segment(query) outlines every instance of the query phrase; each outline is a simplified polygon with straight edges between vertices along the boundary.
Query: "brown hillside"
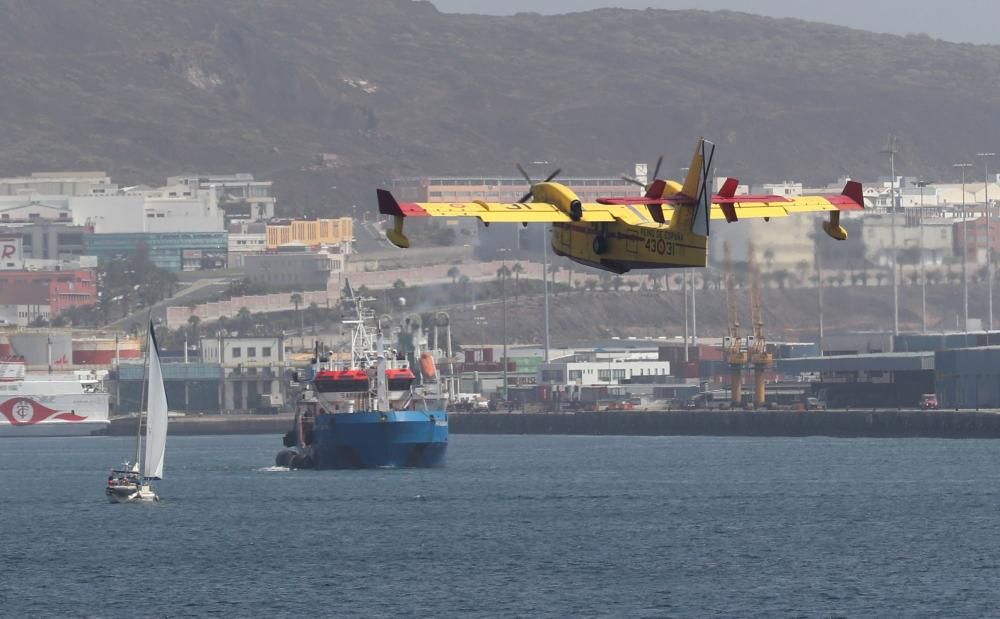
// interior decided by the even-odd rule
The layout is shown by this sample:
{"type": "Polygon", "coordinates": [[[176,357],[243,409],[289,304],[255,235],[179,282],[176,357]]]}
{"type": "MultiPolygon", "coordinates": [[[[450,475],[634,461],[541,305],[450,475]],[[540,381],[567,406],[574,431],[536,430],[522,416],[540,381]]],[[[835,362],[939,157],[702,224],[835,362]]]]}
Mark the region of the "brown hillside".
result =
{"type": "Polygon", "coordinates": [[[0,94],[0,172],[7,175],[42,169],[107,169],[127,181],[155,180],[185,170],[248,171],[276,178],[288,212],[349,210],[349,204],[371,205],[373,187],[396,175],[509,171],[514,160],[549,160],[570,173],[618,173],[632,162],[665,153],[668,172],[683,166],[693,140],[702,133],[721,142],[720,169],[745,178],[831,180],[844,173],[871,177],[885,166],[878,151],[888,130],[902,135],[906,149],[905,172],[937,179],[951,174],[950,163],[1000,139],[1000,125],[991,121],[1000,109],[1000,48],[952,44],[921,37],[895,37],[830,26],[722,12],[602,10],[561,16],[520,15],[505,17],[440,14],[430,3],[407,0],[133,0],[1,0],[0,5],[0,66],[5,82],[0,94]],[[334,169],[310,170],[315,155],[326,152],[339,155],[334,169]]]}

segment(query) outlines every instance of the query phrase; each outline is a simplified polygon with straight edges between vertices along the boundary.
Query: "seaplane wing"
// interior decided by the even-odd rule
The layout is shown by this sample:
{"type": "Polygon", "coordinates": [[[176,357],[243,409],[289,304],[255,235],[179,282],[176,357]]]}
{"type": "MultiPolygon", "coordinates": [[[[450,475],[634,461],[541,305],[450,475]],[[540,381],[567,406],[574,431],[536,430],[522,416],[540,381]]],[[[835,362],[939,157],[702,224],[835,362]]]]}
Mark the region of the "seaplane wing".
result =
{"type": "MultiPolygon", "coordinates": [[[[475,217],[486,223],[572,222],[571,216],[552,203],[540,202],[515,203],[476,202],[436,203],[398,203],[404,217],[475,217]]],[[[582,221],[595,222],[606,222],[615,221],[615,217],[608,212],[608,207],[602,205],[600,210],[589,211],[588,207],[597,205],[584,204],[582,221]]]]}
{"type": "Polygon", "coordinates": [[[733,221],[743,218],[761,218],[782,217],[799,213],[862,210],[864,206],[861,183],[850,181],[841,194],[811,195],[788,198],[780,196],[740,196],[724,197],[716,196],[713,201],[712,218],[733,221]]]}
{"type": "Polygon", "coordinates": [[[382,214],[406,217],[475,217],[486,223],[568,222],[572,221],[599,222],[629,221],[633,216],[634,209],[627,204],[611,205],[600,203],[585,203],[580,205],[579,219],[575,219],[571,214],[554,203],[544,202],[508,203],[479,201],[450,203],[444,202],[397,202],[390,192],[379,189],[378,193],[379,207],[382,214]]]}
{"type": "Polygon", "coordinates": [[[767,220],[773,217],[784,217],[795,214],[813,212],[830,212],[830,220],[823,223],[823,230],[834,239],[847,240],[847,230],[840,225],[840,212],[846,211],[864,210],[863,188],[861,184],[855,181],[848,181],[841,194],[810,195],[791,198],[779,196],[738,196],[727,194],[714,196],[711,215],[712,219],[723,219],[731,223],[743,218],[762,218],[767,220]]]}

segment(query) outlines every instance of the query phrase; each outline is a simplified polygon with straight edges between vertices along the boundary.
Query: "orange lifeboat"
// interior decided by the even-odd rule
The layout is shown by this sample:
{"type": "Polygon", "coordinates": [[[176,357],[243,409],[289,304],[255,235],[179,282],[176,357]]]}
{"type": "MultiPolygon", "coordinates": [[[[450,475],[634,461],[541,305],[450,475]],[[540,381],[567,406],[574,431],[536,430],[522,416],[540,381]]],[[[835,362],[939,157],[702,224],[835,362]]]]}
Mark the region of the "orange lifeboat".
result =
{"type": "Polygon", "coordinates": [[[420,365],[422,374],[425,380],[431,380],[435,378],[437,374],[436,367],[433,357],[430,352],[422,352],[420,358],[420,365]]]}

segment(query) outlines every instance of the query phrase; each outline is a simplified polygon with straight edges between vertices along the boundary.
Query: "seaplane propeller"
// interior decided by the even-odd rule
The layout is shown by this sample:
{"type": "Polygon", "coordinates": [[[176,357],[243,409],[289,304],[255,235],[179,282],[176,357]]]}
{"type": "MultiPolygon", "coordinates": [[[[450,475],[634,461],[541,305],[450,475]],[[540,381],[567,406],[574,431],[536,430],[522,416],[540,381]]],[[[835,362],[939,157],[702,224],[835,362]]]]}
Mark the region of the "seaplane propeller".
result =
{"type": "MultiPolygon", "coordinates": [[[[626,175],[622,175],[621,178],[626,181],[641,187],[645,190],[648,188],[648,183],[644,183],[635,177],[626,175]]],[[[663,156],[660,155],[654,168],[653,174],[649,179],[649,183],[653,182],[657,179],[663,160],[663,156]]]]}
{"type": "MultiPolygon", "coordinates": [[[[536,184],[527,172],[521,165],[520,163],[515,163],[518,170],[528,183],[529,185],[529,191],[520,198],[519,203],[525,203],[534,196],[530,188],[536,184]]],[[[561,173],[561,169],[555,169],[543,182],[549,182],[556,178],[561,173]]]]}

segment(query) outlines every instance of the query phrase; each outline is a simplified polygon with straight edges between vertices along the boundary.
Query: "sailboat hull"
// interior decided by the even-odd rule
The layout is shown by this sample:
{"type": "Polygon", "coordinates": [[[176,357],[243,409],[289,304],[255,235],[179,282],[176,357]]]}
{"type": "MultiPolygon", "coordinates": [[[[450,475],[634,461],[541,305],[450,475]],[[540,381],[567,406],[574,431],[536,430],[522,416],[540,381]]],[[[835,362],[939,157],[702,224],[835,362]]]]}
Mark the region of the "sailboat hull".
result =
{"type": "Polygon", "coordinates": [[[154,502],[160,500],[150,485],[144,485],[140,487],[132,486],[121,486],[113,487],[109,486],[106,490],[106,494],[112,503],[125,503],[154,502]]]}
{"type": "Polygon", "coordinates": [[[322,414],[316,417],[313,454],[317,469],[437,467],[445,464],[448,439],[448,413],[440,411],[404,411],[322,414]]]}

